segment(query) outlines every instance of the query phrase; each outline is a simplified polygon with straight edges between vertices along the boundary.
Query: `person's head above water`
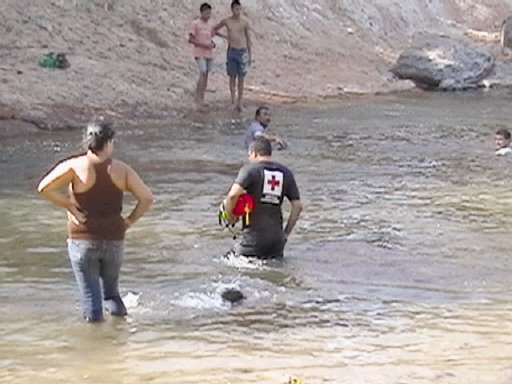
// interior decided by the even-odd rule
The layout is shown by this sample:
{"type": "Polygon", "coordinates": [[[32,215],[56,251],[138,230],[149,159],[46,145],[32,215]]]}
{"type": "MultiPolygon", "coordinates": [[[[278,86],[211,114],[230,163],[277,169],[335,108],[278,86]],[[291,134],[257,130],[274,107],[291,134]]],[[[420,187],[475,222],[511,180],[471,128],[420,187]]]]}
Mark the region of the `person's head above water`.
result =
{"type": "Polygon", "coordinates": [[[495,144],[496,150],[509,147],[511,143],[511,136],[512,138],[510,131],[507,129],[503,128],[496,131],[495,136],[495,144]]]}
{"type": "Polygon", "coordinates": [[[84,139],[85,149],[89,151],[89,150],[97,154],[99,152],[103,151],[109,143],[111,143],[114,137],[115,133],[112,128],[111,124],[101,121],[99,122],[92,122],[88,124],[85,130],[85,135],[84,139]]]}
{"type": "Polygon", "coordinates": [[[271,142],[267,139],[258,135],[250,145],[248,151],[248,155],[251,162],[257,162],[267,160],[272,156],[272,149],[271,142]]]}
{"type": "Polygon", "coordinates": [[[239,0],[233,0],[231,4],[231,9],[234,17],[240,17],[241,13],[241,4],[239,0]]]}
{"type": "Polygon", "coordinates": [[[258,107],[255,113],[255,120],[259,122],[264,128],[267,128],[271,121],[272,114],[269,107],[267,106],[261,106],[259,107],[258,107]]]}
{"type": "Polygon", "coordinates": [[[210,19],[212,11],[212,7],[210,4],[205,2],[201,4],[200,9],[201,19],[207,21],[210,19]]]}

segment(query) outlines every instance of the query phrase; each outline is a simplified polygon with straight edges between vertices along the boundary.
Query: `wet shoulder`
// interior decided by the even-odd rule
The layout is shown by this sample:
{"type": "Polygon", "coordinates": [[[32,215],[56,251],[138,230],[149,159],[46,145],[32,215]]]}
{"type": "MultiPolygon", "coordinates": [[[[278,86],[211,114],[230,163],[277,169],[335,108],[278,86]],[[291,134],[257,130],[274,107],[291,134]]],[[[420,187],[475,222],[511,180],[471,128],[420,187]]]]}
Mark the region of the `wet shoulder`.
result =
{"type": "Polygon", "coordinates": [[[81,154],[79,155],[75,155],[62,161],[61,164],[65,165],[74,170],[79,170],[90,167],[89,161],[86,154],[81,154]]]}
{"type": "Polygon", "coordinates": [[[264,132],[265,130],[265,129],[261,124],[257,122],[253,122],[248,128],[247,131],[253,135],[260,132],[264,132]]]}
{"type": "Polygon", "coordinates": [[[249,127],[252,129],[262,129],[263,131],[264,127],[257,121],[253,121],[250,125],[249,127]]]}
{"type": "Polygon", "coordinates": [[[114,159],[112,159],[111,168],[111,174],[121,175],[125,175],[128,171],[130,169],[129,165],[124,162],[120,160],[114,159]]]}
{"type": "Polygon", "coordinates": [[[129,170],[131,169],[127,164],[120,160],[112,159],[109,172],[110,177],[112,181],[117,188],[122,191],[126,190],[129,170]]]}

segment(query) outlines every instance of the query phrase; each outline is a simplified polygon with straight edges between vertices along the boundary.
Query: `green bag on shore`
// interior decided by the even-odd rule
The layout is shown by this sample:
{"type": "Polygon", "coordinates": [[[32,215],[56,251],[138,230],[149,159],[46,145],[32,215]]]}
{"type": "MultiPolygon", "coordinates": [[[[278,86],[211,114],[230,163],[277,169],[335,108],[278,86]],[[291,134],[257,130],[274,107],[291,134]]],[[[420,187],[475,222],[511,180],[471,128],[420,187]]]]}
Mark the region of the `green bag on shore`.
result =
{"type": "Polygon", "coordinates": [[[64,53],[56,53],[50,52],[50,53],[43,55],[39,61],[39,66],[50,69],[67,69],[70,65],[64,53]]]}

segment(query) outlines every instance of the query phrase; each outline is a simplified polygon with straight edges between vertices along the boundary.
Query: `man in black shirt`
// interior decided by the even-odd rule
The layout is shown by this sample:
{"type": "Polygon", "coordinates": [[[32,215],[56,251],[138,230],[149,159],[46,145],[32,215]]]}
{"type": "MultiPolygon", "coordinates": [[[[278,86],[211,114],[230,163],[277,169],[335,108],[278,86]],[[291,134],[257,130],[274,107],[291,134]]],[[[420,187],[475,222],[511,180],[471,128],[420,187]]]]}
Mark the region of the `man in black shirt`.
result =
{"type": "Polygon", "coordinates": [[[250,163],[242,167],[235,182],[231,188],[226,199],[225,208],[229,221],[233,223],[236,219],[233,215],[233,210],[240,196],[246,193],[252,196],[254,203],[254,208],[249,217],[249,222],[245,223],[241,238],[234,248],[235,254],[266,259],[283,257],[284,246],[298,219],[303,208],[298,188],[293,174],[287,167],[271,160],[272,150],[270,141],[263,137],[257,137],[250,146],[248,152],[250,163]],[[281,207],[285,196],[291,202],[291,211],[286,225],[283,230],[283,220],[281,207]]]}

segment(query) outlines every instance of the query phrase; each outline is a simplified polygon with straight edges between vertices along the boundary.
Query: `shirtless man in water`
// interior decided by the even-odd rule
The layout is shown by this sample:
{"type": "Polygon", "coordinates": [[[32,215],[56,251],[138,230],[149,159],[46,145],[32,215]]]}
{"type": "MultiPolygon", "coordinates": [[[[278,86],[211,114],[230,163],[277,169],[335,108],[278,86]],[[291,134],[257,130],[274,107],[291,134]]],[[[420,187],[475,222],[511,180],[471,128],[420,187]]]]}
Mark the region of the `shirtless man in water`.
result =
{"type": "Polygon", "coordinates": [[[248,21],[241,17],[241,5],[239,0],[233,0],[231,4],[232,16],[224,19],[214,27],[215,32],[225,27],[228,33],[227,67],[227,71],[230,81],[230,88],[232,103],[237,111],[241,111],[244,87],[244,79],[247,74],[252,61],[251,50],[251,46],[250,29],[248,21]],[[235,94],[238,87],[238,98],[235,94]]]}

